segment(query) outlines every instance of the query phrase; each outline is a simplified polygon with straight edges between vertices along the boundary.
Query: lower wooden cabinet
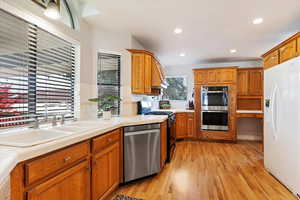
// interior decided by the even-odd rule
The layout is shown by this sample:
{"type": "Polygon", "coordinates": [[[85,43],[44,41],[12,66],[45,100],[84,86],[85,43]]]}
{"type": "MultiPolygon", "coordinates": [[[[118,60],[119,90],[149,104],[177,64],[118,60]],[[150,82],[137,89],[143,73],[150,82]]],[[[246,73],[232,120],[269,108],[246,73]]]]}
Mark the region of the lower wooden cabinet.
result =
{"type": "Polygon", "coordinates": [[[194,113],[177,113],[176,116],[176,137],[177,139],[190,138],[196,138],[195,123],[194,113]]]}
{"type": "Polygon", "coordinates": [[[69,169],[49,180],[35,187],[27,192],[27,199],[30,200],[71,200],[86,200],[90,198],[90,169],[88,161],[84,161],[69,169]]]}
{"type": "Polygon", "coordinates": [[[102,199],[106,197],[108,193],[109,193],[118,186],[120,178],[119,176],[120,168],[119,170],[120,164],[120,146],[119,142],[116,142],[100,152],[93,156],[92,161],[92,199],[95,200],[102,199]]]}
{"type": "Polygon", "coordinates": [[[167,121],[166,121],[162,123],[161,124],[161,169],[163,168],[166,162],[167,158],[167,121]]]}
{"type": "Polygon", "coordinates": [[[187,137],[192,138],[196,138],[197,136],[196,137],[195,122],[194,113],[188,113],[187,116],[187,137]]]}
{"type": "Polygon", "coordinates": [[[179,139],[186,138],[187,136],[187,117],[186,113],[177,113],[176,116],[176,138],[179,139]]]}

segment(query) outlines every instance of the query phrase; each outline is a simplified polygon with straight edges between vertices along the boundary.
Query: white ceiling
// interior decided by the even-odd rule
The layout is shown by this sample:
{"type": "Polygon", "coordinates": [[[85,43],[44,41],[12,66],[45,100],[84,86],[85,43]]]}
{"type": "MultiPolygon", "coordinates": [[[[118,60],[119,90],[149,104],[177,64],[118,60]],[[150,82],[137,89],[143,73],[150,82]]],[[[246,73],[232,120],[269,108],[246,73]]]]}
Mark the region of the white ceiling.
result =
{"type": "Polygon", "coordinates": [[[91,8],[95,8],[100,12],[97,15],[85,17],[90,24],[109,30],[120,31],[129,31],[148,49],[156,53],[163,64],[167,66],[171,65],[194,64],[213,62],[219,62],[249,60],[258,60],[259,56],[290,35],[300,30],[300,0],[205,0],[99,0],[83,0],[91,8]],[[265,21],[259,25],[253,25],[252,20],[258,17],[262,17],[265,21]],[[183,28],[183,33],[179,35],[174,35],[173,30],[177,27],[183,28]],[[237,49],[237,53],[232,54],[228,51],[231,49],[237,49]],[[178,56],[181,52],[185,52],[186,56],[182,57],[178,56]]]}

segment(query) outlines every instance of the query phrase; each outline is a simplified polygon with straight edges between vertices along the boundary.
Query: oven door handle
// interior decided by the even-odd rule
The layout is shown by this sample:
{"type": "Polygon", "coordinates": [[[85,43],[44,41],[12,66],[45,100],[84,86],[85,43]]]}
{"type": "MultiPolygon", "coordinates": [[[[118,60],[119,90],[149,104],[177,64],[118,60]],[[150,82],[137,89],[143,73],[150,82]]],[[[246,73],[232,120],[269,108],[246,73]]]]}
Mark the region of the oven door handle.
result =
{"type": "Polygon", "coordinates": [[[228,113],[228,110],[205,110],[200,112],[205,113],[203,112],[211,113],[228,113]]]}

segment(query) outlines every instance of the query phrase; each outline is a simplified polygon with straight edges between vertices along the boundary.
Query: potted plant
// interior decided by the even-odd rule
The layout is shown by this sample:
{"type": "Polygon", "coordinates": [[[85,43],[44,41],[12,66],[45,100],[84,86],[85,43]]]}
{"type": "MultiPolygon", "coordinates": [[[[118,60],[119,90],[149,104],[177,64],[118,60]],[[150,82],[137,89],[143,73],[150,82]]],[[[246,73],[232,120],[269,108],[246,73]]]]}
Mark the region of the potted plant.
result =
{"type": "Polygon", "coordinates": [[[107,95],[102,97],[89,99],[89,101],[94,102],[95,102],[99,103],[99,107],[103,112],[103,119],[107,120],[111,119],[112,114],[111,111],[115,106],[116,101],[121,101],[121,99],[120,98],[116,96],[107,95]]]}

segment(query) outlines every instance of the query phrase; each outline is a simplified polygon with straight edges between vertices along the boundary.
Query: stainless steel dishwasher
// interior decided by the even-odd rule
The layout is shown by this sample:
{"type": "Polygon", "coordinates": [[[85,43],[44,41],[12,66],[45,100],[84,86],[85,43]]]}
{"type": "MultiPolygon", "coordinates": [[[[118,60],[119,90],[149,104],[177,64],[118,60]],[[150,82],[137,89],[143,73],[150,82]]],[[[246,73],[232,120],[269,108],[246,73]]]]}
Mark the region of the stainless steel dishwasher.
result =
{"type": "Polygon", "coordinates": [[[127,182],[154,174],[160,172],[160,124],[148,124],[146,125],[130,126],[124,128],[124,176],[125,182],[127,182]]]}

